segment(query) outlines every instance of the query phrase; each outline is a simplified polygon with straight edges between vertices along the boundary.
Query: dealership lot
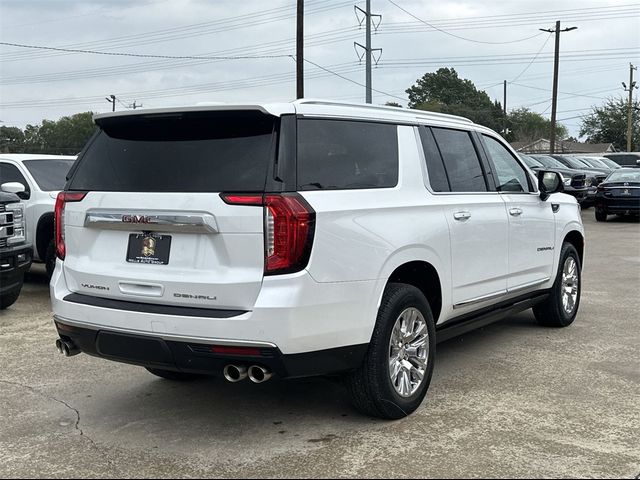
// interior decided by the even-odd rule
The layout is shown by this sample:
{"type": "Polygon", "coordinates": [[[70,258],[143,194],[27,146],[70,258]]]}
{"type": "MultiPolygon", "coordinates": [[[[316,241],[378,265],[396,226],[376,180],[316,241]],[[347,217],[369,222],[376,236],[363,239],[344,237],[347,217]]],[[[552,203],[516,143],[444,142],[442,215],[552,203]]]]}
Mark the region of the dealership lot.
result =
{"type": "Polygon", "coordinates": [[[538,328],[530,311],[439,345],[434,379],[425,404],[411,417],[394,423],[361,417],[350,406],[341,386],[329,380],[273,381],[260,385],[207,380],[182,385],[157,379],[139,367],[113,363],[82,355],[67,359],[57,354],[44,269],[35,267],[17,304],[0,314],[0,474],[5,477],[219,476],[232,477],[366,476],[447,477],[451,476],[530,477],[637,477],[640,473],[640,315],[640,223],[636,220],[613,218],[607,223],[595,223],[593,209],[582,212],[588,241],[581,310],[574,325],[564,330],[538,328]]]}

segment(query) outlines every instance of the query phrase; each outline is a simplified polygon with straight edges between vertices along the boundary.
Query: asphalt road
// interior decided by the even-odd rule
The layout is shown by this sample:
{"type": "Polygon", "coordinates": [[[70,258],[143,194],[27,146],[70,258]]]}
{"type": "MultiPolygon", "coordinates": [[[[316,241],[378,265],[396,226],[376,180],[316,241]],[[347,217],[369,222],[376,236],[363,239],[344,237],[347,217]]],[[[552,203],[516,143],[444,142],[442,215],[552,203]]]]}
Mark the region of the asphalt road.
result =
{"type": "Polygon", "coordinates": [[[66,360],[57,353],[46,282],[42,268],[31,274],[18,303],[0,314],[0,477],[354,477],[609,477],[638,478],[640,469],[640,222],[618,219],[596,225],[591,208],[583,213],[587,231],[587,252],[581,308],[575,324],[565,330],[539,328],[529,312],[439,345],[433,381],[426,402],[412,417],[392,423],[359,416],[351,407],[340,385],[321,379],[285,382],[276,380],[257,386],[247,383],[232,385],[217,379],[179,385],[153,377],[143,369],[80,355],[66,360]]]}

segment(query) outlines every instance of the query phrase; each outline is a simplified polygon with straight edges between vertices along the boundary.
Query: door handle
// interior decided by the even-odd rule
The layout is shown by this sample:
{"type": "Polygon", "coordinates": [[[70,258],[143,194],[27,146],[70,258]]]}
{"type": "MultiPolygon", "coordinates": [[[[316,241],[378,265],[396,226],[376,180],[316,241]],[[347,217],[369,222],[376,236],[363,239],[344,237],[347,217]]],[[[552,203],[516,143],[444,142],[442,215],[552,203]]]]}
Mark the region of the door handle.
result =
{"type": "Polygon", "coordinates": [[[467,211],[461,211],[459,212],[455,212],[453,215],[454,219],[460,221],[467,220],[471,217],[471,213],[467,211]]]}
{"type": "Polygon", "coordinates": [[[518,216],[522,215],[523,211],[521,208],[517,208],[511,208],[509,211],[510,215],[514,216],[518,216]]]}

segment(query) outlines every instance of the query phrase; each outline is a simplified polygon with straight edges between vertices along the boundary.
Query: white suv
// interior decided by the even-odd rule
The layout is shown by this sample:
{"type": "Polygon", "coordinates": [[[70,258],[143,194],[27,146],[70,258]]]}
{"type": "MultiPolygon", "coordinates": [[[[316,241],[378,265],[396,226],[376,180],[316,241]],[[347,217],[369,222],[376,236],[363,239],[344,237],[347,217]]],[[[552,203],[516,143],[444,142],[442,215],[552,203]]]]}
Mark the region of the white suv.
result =
{"type": "Polygon", "coordinates": [[[44,155],[38,154],[0,154],[0,184],[15,182],[24,185],[24,191],[18,194],[25,206],[26,237],[28,242],[33,244],[35,262],[45,262],[50,277],[55,266],[54,225],[54,207],[56,197],[59,191],[63,189],[66,182],[66,176],[76,158],[75,156],[44,155]]]}
{"type": "Polygon", "coordinates": [[[274,375],[284,378],[343,374],[356,406],[363,412],[385,418],[400,418],[415,410],[423,400],[432,376],[436,343],[530,307],[543,325],[562,327],[572,323],[579,308],[584,235],[576,198],[562,194],[562,178],[558,173],[541,171],[536,179],[502,138],[492,131],[463,118],[411,110],[304,100],[279,104],[214,106],[112,113],[95,117],[100,130],[73,166],[67,190],[59,194],[56,209],[58,260],[50,288],[60,351],[70,356],[82,352],[112,360],[140,365],[163,378],[185,379],[202,374],[223,375],[230,381],[264,382],[274,375]]]}

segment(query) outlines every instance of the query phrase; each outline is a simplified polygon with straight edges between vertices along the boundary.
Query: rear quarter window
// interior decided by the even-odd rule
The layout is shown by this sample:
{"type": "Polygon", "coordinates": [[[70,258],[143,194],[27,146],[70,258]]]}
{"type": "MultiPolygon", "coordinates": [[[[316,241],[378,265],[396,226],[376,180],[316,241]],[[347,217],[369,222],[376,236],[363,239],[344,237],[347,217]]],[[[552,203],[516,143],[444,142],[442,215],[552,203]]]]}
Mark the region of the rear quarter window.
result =
{"type": "Polygon", "coordinates": [[[370,122],[322,119],[300,119],[297,128],[297,165],[298,191],[319,190],[389,188],[398,185],[398,138],[396,125],[370,122]]]}

